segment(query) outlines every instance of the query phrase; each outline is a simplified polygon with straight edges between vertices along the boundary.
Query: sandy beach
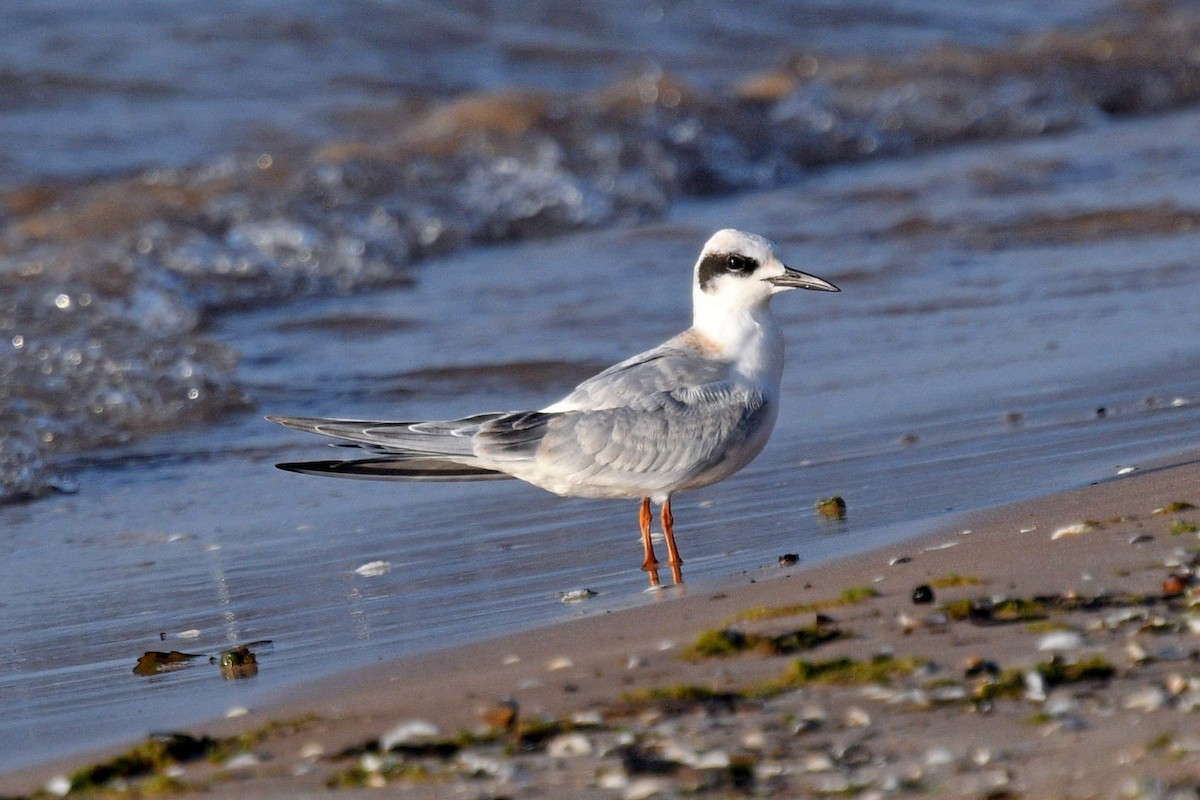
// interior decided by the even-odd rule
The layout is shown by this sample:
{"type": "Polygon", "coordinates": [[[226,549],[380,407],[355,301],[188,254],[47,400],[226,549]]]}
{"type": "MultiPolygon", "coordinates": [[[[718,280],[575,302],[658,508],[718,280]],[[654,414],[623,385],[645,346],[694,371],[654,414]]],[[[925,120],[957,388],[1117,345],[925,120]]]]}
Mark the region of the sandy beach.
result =
{"type": "Polygon", "coordinates": [[[210,797],[313,797],[337,786],[344,797],[387,785],[410,797],[934,796],[946,797],[1193,797],[1200,765],[1199,615],[1195,612],[1200,453],[1186,453],[1094,485],[957,517],[922,539],[825,564],[781,566],[776,574],[746,575],[742,584],[663,591],[661,602],[376,666],[316,683],[274,705],[154,740],[154,744],[47,764],[0,777],[0,795],[78,792],[98,783],[168,796],[199,791],[210,797]]]}

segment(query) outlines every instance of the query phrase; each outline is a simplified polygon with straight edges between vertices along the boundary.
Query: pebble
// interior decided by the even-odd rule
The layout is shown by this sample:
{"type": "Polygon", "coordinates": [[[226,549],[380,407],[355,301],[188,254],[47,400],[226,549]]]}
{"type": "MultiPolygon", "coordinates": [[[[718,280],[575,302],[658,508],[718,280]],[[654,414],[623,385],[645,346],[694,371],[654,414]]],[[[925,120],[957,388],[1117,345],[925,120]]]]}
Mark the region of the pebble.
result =
{"type": "Polygon", "coordinates": [[[379,747],[383,752],[387,752],[397,745],[406,744],[439,736],[440,732],[438,727],[427,721],[419,719],[412,719],[399,724],[380,736],[379,747]]]}
{"type": "Polygon", "coordinates": [[[1036,648],[1040,651],[1056,651],[1073,650],[1082,646],[1084,642],[1083,636],[1076,631],[1055,631],[1042,636],[1036,648]]]}
{"type": "Polygon", "coordinates": [[[390,561],[382,560],[377,560],[363,564],[353,571],[363,577],[374,577],[382,575],[390,571],[391,567],[390,561]]]}
{"type": "Polygon", "coordinates": [[[832,759],[829,755],[822,753],[812,753],[804,757],[800,762],[801,770],[805,772],[812,773],[828,772],[833,770],[835,765],[832,759]]]}
{"type": "Polygon", "coordinates": [[[557,671],[574,667],[574,663],[571,658],[564,656],[560,656],[551,660],[547,665],[547,669],[551,671],[557,671]]]}
{"type": "Polygon", "coordinates": [[[228,709],[225,714],[225,717],[229,719],[241,717],[245,716],[249,714],[249,709],[244,706],[235,706],[228,709]]]}
{"type": "Polygon", "coordinates": [[[49,779],[43,786],[44,790],[48,793],[60,797],[65,796],[70,792],[71,782],[67,776],[63,775],[58,775],[49,779]]]}
{"type": "Polygon", "coordinates": [[[1026,698],[1035,702],[1043,702],[1046,698],[1046,691],[1045,680],[1038,672],[1030,670],[1026,672],[1023,677],[1024,678],[1026,698]]]}
{"type": "Polygon", "coordinates": [[[979,767],[984,767],[991,763],[996,757],[993,751],[986,747],[977,747],[971,751],[970,758],[972,763],[979,767]]]}
{"type": "Polygon", "coordinates": [[[579,733],[569,733],[556,736],[547,743],[547,754],[552,758],[568,758],[589,755],[593,752],[593,747],[589,738],[579,733]]]}
{"type": "Polygon", "coordinates": [[[620,768],[610,768],[602,771],[597,777],[597,787],[610,790],[622,790],[627,788],[629,784],[629,780],[628,776],[624,770],[620,768]]]}
{"type": "Polygon", "coordinates": [[[786,553],[778,557],[778,563],[780,567],[789,567],[799,563],[799,555],[796,553],[786,553]]]}
{"type": "Polygon", "coordinates": [[[929,767],[939,767],[951,765],[955,762],[955,757],[948,749],[935,747],[927,751],[924,757],[924,763],[929,767]]]}
{"type": "Polygon", "coordinates": [[[1064,717],[1078,711],[1078,704],[1073,697],[1068,694],[1060,692],[1056,692],[1047,698],[1044,708],[1045,713],[1053,717],[1064,717]]]}
{"type": "Polygon", "coordinates": [[[1153,535],[1141,533],[1143,534],[1137,534],[1131,537],[1128,541],[1129,546],[1149,542],[1154,540],[1153,535]]]}
{"type": "Polygon", "coordinates": [[[916,587],[912,592],[911,599],[914,604],[929,604],[934,602],[935,596],[932,587],[927,584],[923,584],[916,587]]]}
{"type": "Polygon", "coordinates": [[[603,717],[600,711],[592,709],[575,712],[571,717],[572,724],[579,727],[596,727],[603,724],[603,717]]]}
{"type": "Polygon", "coordinates": [[[245,769],[260,765],[263,761],[257,754],[246,752],[237,755],[224,762],[224,769],[232,771],[233,770],[245,769]]]}
{"type": "Polygon", "coordinates": [[[654,777],[641,777],[629,783],[625,790],[624,796],[625,800],[647,800],[660,796],[668,796],[671,792],[671,783],[665,779],[654,777]]]}
{"type": "Polygon", "coordinates": [[[853,706],[847,709],[843,717],[843,723],[846,727],[857,728],[870,726],[872,721],[870,714],[858,706],[853,706]]]}
{"type": "Polygon", "coordinates": [[[1051,540],[1058,540],[1065,537],[1083,534],[1093,530],[1094,527],[1085,522],[1080,522],[1059,527],[1051,533],[1051,540]]]}
{"type": "Polygon", "coordinates": [[[1125,697],[1122,704],[1125,709],[1147,712],[1152,712],[1162,707],[1167,701],[1167,695],[1163,690],[1157,687],[1147,687],[1133,692],[1125,697]]]}
{"type": "Polygon", "coordinates": [[[908,556],[898,556],[889,560],[889,566],[895,566],[910,563],[912,562],[912,558],[908,556]]]}
{"type": "Polygon", "coordinates": [[[583,588],[564,592],[561,596],[561,601],[565,603],[570,603],[584,601],[597,596],[597,592],[588,588],[583,588]]]}
{"type": "Polygon", "coordinates": [[[484,776],[498,779],[502,781],[510,781],[517,771],[517,766],[510,758],[494,757],[469,750],[464,750],[458,754],[457,763],[460,770],[470,776],[484,776]]]}
{"type": "Polygon", "coordinates": [[[741,739],[741,745],[748,750],[760,751],[766,748],[768,744],[768,740],[766,734],[760,730],[755,730],[744,733],[741,739]]]}
{"type": "Polygon", "coordinates": [[[299,758],[304,759],[313,760],[321,757],[325,754],[325,750],[323,746],[316,742],[309,742],[302,747],[299,752],[299,758]]]}

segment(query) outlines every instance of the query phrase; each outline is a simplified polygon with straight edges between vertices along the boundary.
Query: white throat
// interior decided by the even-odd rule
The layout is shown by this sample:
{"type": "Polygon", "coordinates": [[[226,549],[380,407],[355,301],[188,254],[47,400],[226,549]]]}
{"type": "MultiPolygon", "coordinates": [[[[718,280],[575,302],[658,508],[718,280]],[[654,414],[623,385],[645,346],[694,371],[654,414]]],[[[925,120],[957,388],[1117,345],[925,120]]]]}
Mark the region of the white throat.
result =
{"type": "Polygon", "coordinates": [[[697,287],[694,291],[693,328],[716,346],[724,357],[732,361],[735,372],[753,383],[777,388],[782,375],[784,350],[782,334],[765,301],[751,305],[733,304],[705,292],[697,287]]]}

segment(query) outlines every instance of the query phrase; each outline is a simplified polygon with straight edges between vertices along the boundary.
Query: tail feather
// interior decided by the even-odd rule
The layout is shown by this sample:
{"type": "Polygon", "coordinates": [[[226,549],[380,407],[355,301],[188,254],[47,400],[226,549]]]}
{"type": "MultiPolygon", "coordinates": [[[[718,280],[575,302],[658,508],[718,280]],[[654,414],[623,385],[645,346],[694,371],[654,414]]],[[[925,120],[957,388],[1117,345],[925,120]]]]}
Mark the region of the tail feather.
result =
{"type": "Polygon", "coordinates": [[[279,469],[305,474],[379,480],[452,481],[506,479],[509,475],[479,465],[471,438],[481,424],[504,415],[493,413],[449,421],[390,422],[347,420],[271,415],[266,419],[295,430],[327,436],[340,440],[335,445],[366,451],[363,458],[284,463],[276,465],[279,469]]]}
{"type": "Polygon", "coordinates": [[[430,481],[467,481],[509,479],[507,474],[478,467],[473,467],[453,462],[419,458],[397,458],[381,457],[377,458],[282,463],[276,465],[279,469],[304,474],[361,479],[430,481]]]}

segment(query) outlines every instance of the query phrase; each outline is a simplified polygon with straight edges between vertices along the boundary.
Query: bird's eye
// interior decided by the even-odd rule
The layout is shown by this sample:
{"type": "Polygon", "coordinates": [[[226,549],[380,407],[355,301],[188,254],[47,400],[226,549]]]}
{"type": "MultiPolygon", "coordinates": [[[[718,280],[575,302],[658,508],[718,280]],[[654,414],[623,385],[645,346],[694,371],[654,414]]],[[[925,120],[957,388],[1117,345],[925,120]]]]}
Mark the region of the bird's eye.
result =
{"type": "Polygon", "coordinates": [[[737,254],[730,254],[727,258],[727,268],[730,272],[737,273],[744,273],[752,271],[755,265],[754,260],[745,256],[737,254]]]}

